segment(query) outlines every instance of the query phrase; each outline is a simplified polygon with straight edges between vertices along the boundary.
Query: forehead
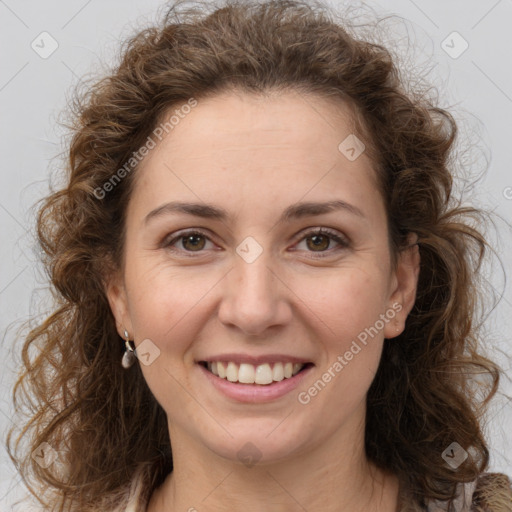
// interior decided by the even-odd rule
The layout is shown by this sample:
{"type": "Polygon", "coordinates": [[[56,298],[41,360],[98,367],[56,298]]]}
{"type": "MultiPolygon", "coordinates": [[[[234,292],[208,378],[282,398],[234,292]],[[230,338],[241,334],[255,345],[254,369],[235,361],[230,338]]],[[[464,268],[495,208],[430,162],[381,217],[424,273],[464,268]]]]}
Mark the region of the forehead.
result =
{"type": "MultiPolygon", "coordinates": [[[[169,131],[160,147],[176,153],[176,157],[199,158],[203,152],[243,151],[279,148],[294,149],[295,153],[308,152],[317,158],[321,153],[330,154],[337,151],[339,143],[355,131],[354,120],[350,106],[341,101],[295,91],[261,94],[230,91],[200,99],[188,114],[173,118],[177,124],[169,131]]],[[[180,109],[179,105],[172,108],[162,116],[162,122],[169,118],[172,113],[180,109]]]]}
{"type": "MultiPolygon", "coordinates": [[[[377,189],[377,181],[370,159],[364,152],[356,159],[347,158],[345,141],[356,134],[351,109],[341,101],[291,91],[285,93],[262,95],[234,92],[228,92],[198,100],[196,106],[187,110],[188,114],[174,117],[173,127],[147,156],[136,172],[135,195],[143,194],[151,203],[184,196],[191,200],[233,199],[234,194],[255,195],[260,207],[272,199],[287,197],[297,201],[307,194],[309,200],[315,200],[315,194],[325,195],[340,187],[357,200],[364,201],[369,189],[377,189]]],[[[161,123],[171,117],[180,108],[177,104],[162,116],[161,123]]]]}

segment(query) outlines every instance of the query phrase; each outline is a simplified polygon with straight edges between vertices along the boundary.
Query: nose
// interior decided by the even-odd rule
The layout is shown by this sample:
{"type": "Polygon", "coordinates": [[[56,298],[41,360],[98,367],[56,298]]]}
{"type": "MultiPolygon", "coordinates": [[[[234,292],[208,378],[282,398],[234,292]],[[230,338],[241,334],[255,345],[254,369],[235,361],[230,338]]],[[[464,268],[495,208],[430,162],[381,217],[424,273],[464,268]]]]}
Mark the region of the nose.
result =
{"type": "Polygon", "coordinates": [[[236,255],[233,269],[227,274],[223,299],[218,312],[219,319],[225,325],[238,328],[243,334],[250,336],[262,336],[269,329],[285,325],[292,318],[292,310],[289,301],[290,291],[279,274],[269,266],[269,261],[264,252],[256,260],[251,263],[236,255]]]}

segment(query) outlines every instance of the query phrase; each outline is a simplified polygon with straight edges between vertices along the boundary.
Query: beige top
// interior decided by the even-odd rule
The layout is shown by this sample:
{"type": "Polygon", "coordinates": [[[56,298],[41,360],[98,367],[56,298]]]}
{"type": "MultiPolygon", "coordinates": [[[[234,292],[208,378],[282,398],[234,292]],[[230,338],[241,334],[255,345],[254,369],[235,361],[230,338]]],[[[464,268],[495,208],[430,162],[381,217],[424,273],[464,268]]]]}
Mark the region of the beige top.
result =
{"type": "MultiPolygon", "coordinates": [[[[128,506],[121,506],[112,512],[146,512],[146,506],[143,494],[143,480],[140,475],[133,479],[130,490],[128,506]]],[[[471,512],[471,507],[473,494],[476,486],[476,480],[465,484],[459,484],[458,489],[457,498],[455,504],[454,512],[471,512]]],[[[435,501],[428,502],[428,507],[425,511],[418,508],[418,512],[446,512],[446,503],[435,501]]]]}
{"type": "MultiPolygon", "coordinates": [[[[459,489],[457,498],[455,501],[455,512],[470,512],[472,507],[473,495],[476,486],[477,480],[463,484],[459,484],[458,489],[459,489]]],[[[440,512],[446,510],[446,504],[441,503],[435,500],[428,503],[428,512],[440,512]]]]}

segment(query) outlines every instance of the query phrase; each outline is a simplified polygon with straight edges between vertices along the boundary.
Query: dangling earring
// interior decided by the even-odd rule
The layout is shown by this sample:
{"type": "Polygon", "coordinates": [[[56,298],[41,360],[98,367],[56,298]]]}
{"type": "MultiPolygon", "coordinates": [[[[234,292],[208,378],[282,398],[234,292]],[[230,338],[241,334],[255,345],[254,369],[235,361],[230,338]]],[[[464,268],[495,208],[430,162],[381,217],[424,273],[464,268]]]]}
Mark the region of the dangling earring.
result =
{"type": "Polygon", "coordinates": [[[131,367],[134,363],[136,358],[135,349],[131,345],[129,338],[128,332],[124,329],[125,343],[125,352],[122,358],[122,364],[123,368],[127,369],[131,367]]]}

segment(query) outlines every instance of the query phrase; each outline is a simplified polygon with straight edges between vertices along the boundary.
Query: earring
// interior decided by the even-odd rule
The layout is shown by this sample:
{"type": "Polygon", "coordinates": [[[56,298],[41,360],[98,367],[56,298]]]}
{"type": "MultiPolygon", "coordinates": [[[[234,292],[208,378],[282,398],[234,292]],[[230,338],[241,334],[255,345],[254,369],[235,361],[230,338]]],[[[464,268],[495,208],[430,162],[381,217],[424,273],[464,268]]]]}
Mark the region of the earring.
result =
{"type": "Polygon", "coordinates": [[[125,351],[122,358],[122,364],[123,368],[127,369],[131,367],[134,363],[136,358],[135,349],[131,345],[128,332],[124,329],[125,343],[125,351]]]}

